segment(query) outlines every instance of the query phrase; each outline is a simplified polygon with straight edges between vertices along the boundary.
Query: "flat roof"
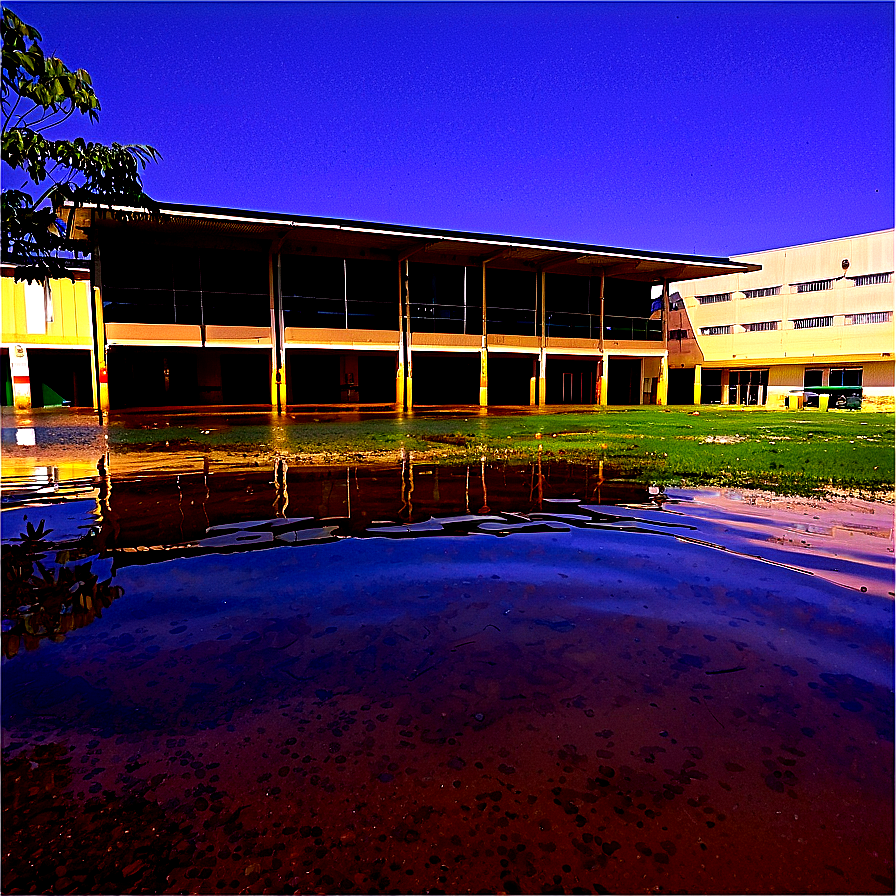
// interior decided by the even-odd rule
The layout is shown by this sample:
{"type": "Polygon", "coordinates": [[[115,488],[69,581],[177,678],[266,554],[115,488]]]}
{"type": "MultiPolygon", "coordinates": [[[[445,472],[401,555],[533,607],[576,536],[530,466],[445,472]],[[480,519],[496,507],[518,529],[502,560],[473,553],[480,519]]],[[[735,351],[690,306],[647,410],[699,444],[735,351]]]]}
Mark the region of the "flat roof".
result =
{"type": "MultiPolygon", "coordinates": [[[[159,202],[158,212],[151,216],[147,210],[118,206],[107,208],[84,206],[77,208],[72,236],[88,239],[97,236],[97,230],[136,228],[145,232],[219,233],[270,241],[280,251],[302,253],[302,246],[312,241],[353,250],[369,249],[387,258],[454,264],[479,264],[486,261],[491,267],[539,270],[585,276],[603,272],[609,276],[653,282],[699,278],[759,270],[761,266],[728,258],[636,250],[591,244],[333,218],[159,202]],[[130,220],[121,220],[122,213],[133,216],[130,220]]],[[[67,220],[71,205],[59,213],[67,220]]]]}

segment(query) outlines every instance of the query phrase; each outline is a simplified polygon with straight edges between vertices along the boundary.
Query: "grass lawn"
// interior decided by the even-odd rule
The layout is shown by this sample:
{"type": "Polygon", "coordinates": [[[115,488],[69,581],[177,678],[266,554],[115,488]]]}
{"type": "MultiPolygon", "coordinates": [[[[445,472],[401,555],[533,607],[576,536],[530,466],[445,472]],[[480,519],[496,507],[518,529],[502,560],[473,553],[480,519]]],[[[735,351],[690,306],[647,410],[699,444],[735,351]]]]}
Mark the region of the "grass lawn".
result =
{"type": "Polygon", "coordinates": [[[527,462],[537,456],[605,463],[605,474],[666,484],[762,487],[785,493],[810,494],[833,489],[880,495],[894,489],[894,419],[892,414],[848,411],[775,411],[758,408],[700,407],[642,407],[562,412],[449,415],[421,414],[383,419],[302,421],[299,454],[322,453],[333,459],[371,460],[404,447],[422,461],[461,462],[485,455],[488,459],[527,462]]]}
{"type": "Polygon", "coordinates": [[[892,494],[894,486],[894,415],[859,411],[793,411],[711,406],[662,408],[647,406],[625,408],[515,409],[417,410],[414,414],[378,413],[289,413],[277,418],[268,414],[241,416],[152,415],[150,425],[139,426],[125,416],[111,426],[109,447],[126,453],[150,451],[168,457],[179,451],[191,455],[198,452],[226,461],[286,457],[291,463],[395,463],[402,450],[412,452],[415,463],[463,463],[481,460],[528,463],[538,456],[593,463],[603,461],[605,478],[619,477],[661,484],[767,488],[781,493],[806,495],[843,491],[881,498],[892,494]]]}

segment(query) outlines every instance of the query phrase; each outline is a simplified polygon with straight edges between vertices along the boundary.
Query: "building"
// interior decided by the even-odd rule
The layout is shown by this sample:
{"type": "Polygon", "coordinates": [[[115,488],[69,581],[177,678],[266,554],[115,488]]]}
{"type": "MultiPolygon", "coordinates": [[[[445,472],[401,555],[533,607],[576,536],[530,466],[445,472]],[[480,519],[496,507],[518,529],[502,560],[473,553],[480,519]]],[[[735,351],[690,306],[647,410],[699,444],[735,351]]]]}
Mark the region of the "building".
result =
{"type": "Polygon", "coordinates": [[[14,281],[14,268],[4,264],[2,269],[2,404],[23,408],[66,405],[97,407],[95,331],[90,283],[91,272],[89,262],[74,262],[68,265],[73,279],[52,280],[45,284],[14,281]]]}
{"type": "MultiPolygon", "coordinates": [[[[91,356],[90,333],[78,330],[86,357],[92,358],[99,406],[113,409],[184,406],[347,407],[410,407],[432,405],[665,404],[668,379],[666,333],[662,297],[670,280],[745,273],[756,267],[748,262],[533,239],[185,205],[167,205],[153,218],[135,210],[66,209],[74,234],[92,254],[90,315],[76,318],[95,329],[96,356],[91,356]]],[[[12,354],[24,347],[30,360],[36,350],[25,315],[8,319],[4,310],[3,345],[12,354]]],[[[4,309],[10,293],[18,310],[25,287],[4,285],[4,309]]]]}
{"type": "Polygon", "coordinates": [[[820,388],[837,398],[837,389],[861,390],[863,408],[894,409],[894,233],[892,229],[858,236],[736,256],[731,260],[753,265],[751,270],[698,280],[682,280],[670,285],[669,340],[669,402],[676,404],[742,404],[784,407],[788,395],[820,388]]]}

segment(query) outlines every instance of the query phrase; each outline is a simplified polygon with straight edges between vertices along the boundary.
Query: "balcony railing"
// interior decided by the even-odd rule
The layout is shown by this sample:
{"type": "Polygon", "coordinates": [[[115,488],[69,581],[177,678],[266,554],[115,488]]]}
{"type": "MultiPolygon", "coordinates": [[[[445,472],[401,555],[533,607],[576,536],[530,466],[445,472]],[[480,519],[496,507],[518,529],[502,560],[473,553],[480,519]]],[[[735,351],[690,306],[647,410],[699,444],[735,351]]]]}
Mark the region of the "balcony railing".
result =
{"type": "Polygon", "coordinates": [[[306,328],[353,329],[398,329],[398,311],[396,302],[335,299],[322,297],[304,296],[283,296],[285,327],[306,328]]]}
{"type": "Polygon", "coordinates": [[[650,341],[663,341],[663,320],[638,317],[604,316],[604,338],[615,340],[650,341]]]}
{"type": "MultiPolygon", "coordinates": [[[[663,320],[638,317],[604,315],[604,338],[616,341],[663,341],[663,320]]],[[[600,315],[569,312],[547,312],[547,336],[566,338],[595,339],[600,338],[600,315]]]]}

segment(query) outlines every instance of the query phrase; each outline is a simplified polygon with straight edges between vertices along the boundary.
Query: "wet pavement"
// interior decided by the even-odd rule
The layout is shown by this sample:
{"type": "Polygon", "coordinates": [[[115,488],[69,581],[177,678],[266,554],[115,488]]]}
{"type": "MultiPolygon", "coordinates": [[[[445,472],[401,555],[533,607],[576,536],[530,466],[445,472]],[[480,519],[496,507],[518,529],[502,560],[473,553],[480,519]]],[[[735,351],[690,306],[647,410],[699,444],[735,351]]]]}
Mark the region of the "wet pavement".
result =
{"type": "Polygon", "coordinates": [[[3,467],[3,556],[29,523],[53,529],[40,551],[47,570],[78,570],[57,613],[3,604],[3,892],[284,893],[656,893],[884,893],[893,891],[893,507],[862,502],[780,501],[766,495],[654,489],[611,480],[606,471],[570,464],[438,466],[340,467],[239,466],[183,456],[168,469],[92,450],[36,464],[16,456],[3,467]]]}

